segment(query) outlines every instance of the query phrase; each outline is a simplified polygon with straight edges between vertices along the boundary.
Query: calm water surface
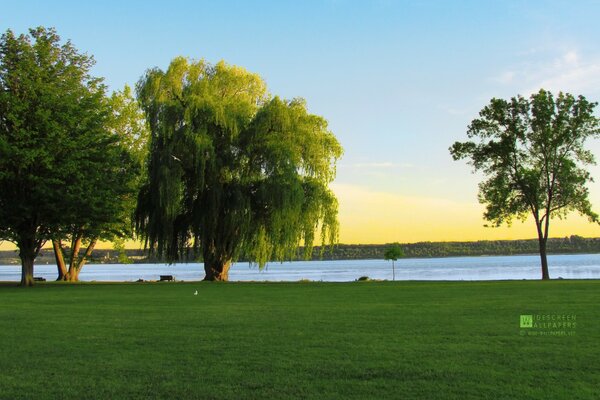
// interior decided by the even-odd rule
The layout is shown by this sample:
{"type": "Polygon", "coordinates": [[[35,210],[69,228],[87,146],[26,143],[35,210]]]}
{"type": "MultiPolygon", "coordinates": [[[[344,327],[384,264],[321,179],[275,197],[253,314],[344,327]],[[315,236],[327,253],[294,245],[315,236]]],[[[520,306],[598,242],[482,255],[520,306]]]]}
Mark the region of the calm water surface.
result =
{"type": "MultiPolygon", "coordinates": [[[[541,279],[539,256],[469,257],[410,259],[396,261],[396,280],[502,280],[541,279]]],[[[355,280],[362,276],[367,276],[372,279],[392,279],[392,263],[384,260],[345,260],[341,261],[323,261],[271,263],[262,271],[245,263],[235,263],[230,270],[230,281],[297,281],[302,279],[338,282],[355,280]]],[[[203,265],[196,263],[171,265],[165,264],[90,264],[85,266],[80,275],[81,281],[115,281],[156,280],[162,275],[172,275],[178,280],[192,281],[201,280],[204,276],[203,265]]],[[[549,256],[549,270],[551,278],[578,279],[600,279],[600,254],[585,254],[581,255],[557,255],[549,256]]],[[[20,266],[0,266],[0,281],[20,281],[20,266]]],[[[56,265],[35,265],[35,275],[51,280],[56,279],[56,265]]]]}

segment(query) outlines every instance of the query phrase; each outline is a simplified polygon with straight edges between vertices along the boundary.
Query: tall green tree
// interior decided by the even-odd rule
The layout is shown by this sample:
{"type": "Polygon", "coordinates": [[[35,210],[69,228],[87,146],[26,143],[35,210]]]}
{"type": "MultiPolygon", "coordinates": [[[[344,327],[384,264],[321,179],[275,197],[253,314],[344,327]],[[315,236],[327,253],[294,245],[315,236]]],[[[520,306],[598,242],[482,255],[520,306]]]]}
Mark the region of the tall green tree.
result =
{"type": "Polygon", "coordinates": [[[11,241],[18,246],[22,265],[22,285],[29,286],[33,284],[33,267],[35,258],[45,242],[70,231],[72,227],[89,213],[101,220],[109,217],[89,195],[96,190],[102,190],[102,184],[95,179],[111,172],[104,161],[119,152],[117,138],[105,129],[105,121],[109,112],[105,100],[105,88],[101,80],[90,75],[89,71],[94,62],[91,57],[79,53],[69,41],[62,44],[54,29],[39,28],[29,30],[29,35],[15,35],[10,29],[0,38],[0,239],[11,241]]]}
{"type": "Polygon", "coordinates": [[[52,240],[58,271],[58,280],[75,282],[79,280],[79,275],[99,240],[123,242],[124,238],[132,236],[133,216],[138,192],[142,182],[142,173],[147,154],[147,142],[149,134],[141,108],[133,96],[130,88],[126,86],[122,91],[116,91],[106,99],[109,112],[104,122],[106,131],[116,138],[117,144],[111,152],[105,153],[102,169],[86,171],[94,185],[88,187],[89,192],[81,195],[89,200],[94,207],[89,206],[82,212],[79,220],[72,224],[69,231],[58,233],[52,240]],[[71,243],[67,249],[63,242],[71,243]]]}
{"type": "Polygon", "coordinates": [[[541,90],[528,99],[518,96],[508,100],[494,99],[479,113],[479,117],[470,124],[467,134],[472,141],[454,143],[450,150],[454,160],[468,159],[474,170],[482,172],[487,178],[479,184],[479,201],[487,207],[483,217],[497,226],[506,223],[510,224],[514,217],[523,220],[529,216],[533,217],[538,238],[541,263],[542,279],[549,279],[546,245],[549,234],[550,221],[553,217],[564,218],[572,210],[588,217],[591,222],[598,222],[598,215],[592,210],[586,185],[593,179],[584,167],[595,164],[594,155],[584,147],[587,139],[599,137],[600,131],[599,119],[593,114],[597,103],[590,102],[583,96],[576,97],[561,92],[556,97],[548,91],[541,90]]]}
{"type": "Polygon", "coordinates": [[[328,129],[326,120],[307,112],[305,101],[300,99],[288,100],[268,96],[264,82],[259,76],[223,62],[213,65],[200,61],[190,61],[181,57],[173,60],[167,71],[156,69],[149,70],[138,83],[137,92],[151,129],[148,181],[143,187],[138,198],[136,224],[148,247],[173,262],[188,254],[188,249],[202,254],[206,280],[227,280],[230,263],[242,254],[262,266],[269,260],[283,260],[292,257],[300,242],[304,242],[306,255],[310,254],[316,231],[320,227],[322,242],[335,243],[338,235],[337,200],[328,187],[335,174],[335,163],[342,153],[342,149],[335,137],[328,129]]]}
{"type": "Polygon", "coordinates": [[[399,258],[404,256],[404,253],[402,249],[398,243],[394,243],[385,250],[384,255],[384,259],[386,260],[390,260],[392,261],[393,273],[393,280],[395,280],[395,261],[399,258]]]}

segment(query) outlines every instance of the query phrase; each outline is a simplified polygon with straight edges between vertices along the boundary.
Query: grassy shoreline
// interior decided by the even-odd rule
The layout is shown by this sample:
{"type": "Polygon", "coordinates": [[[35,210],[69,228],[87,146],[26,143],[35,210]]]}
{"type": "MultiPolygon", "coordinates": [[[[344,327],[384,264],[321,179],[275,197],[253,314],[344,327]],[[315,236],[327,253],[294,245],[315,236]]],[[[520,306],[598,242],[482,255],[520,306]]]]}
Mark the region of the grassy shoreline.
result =
{"type": "Polygon", "coordinates": [[[98,398],[204,398],[209,399],[316,398],[539,399],[591,399],[600,397],[597,378],[600,374],[600,280],[557,280],[546,282],[534,281],[295,283],[222,283],[188,282],[171,284],[95,283],[72,285],[45,283],[28,290],[15,287],[0,288],[0,340],[4,347],[0,363],[0,399],[98,398]],[[576,314],[578,325],[574,336],[520,336],[519,319],[520,314],[576,314]]]}

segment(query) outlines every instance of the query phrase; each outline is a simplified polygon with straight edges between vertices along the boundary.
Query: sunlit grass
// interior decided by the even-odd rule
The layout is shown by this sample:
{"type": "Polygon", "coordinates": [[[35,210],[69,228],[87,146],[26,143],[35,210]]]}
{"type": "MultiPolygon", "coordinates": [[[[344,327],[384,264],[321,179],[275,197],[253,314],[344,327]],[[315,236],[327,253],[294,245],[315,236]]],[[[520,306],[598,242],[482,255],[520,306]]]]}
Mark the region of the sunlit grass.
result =
{"type": "Polygon", "coordinates": [[[600,399],[598,380],[600,373],[600,281],[566,281],[464,282],[253,283],[67,284],[41,284],[29,290],[0,285],[0,399],[185,398],[214,399],[312,398],[527,399],[600,399]],[[520,337],[519,318],[521,314],[576,314],[578,324],[573,337],[520,337]]]}

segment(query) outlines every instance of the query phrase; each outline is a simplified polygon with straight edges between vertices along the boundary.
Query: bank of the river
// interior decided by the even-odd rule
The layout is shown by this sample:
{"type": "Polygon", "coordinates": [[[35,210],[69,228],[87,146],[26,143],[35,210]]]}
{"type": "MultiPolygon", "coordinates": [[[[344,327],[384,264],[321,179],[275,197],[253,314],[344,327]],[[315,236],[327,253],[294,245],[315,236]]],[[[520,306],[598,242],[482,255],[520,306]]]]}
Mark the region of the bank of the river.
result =
{"type": "Polygon", "coordinates": [[[600,310],[598,306],[599,281],[564,281],[470,282],[253,283],[97,284],[74,285],[47,283],[28,289],[0,286],[0,307],[2,355],[0,359],[0,399],[82,399],[183,398],[228,399],[253,398],[318,399],[388,399],[395,398],[452,399],[600,399],[597,381],[600,372],[600,310]],[[520,315],[574,320],[575,326],[520,328],[520,315]]]}

